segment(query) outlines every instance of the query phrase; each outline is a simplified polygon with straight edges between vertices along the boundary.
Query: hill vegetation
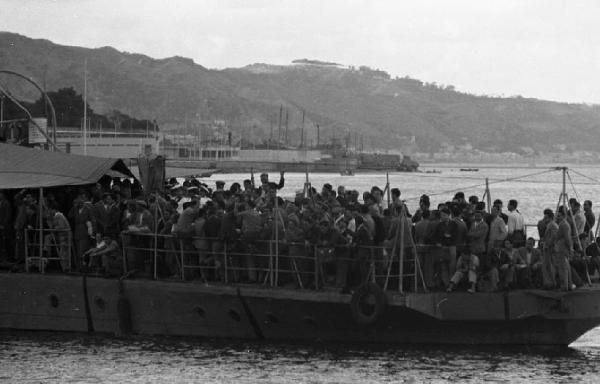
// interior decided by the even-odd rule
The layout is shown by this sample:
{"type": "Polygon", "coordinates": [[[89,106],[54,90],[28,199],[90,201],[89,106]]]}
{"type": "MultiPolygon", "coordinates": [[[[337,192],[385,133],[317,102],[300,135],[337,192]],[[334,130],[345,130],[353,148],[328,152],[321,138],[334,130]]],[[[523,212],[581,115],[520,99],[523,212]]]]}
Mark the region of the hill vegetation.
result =
{"type": "MultiPolygon", "coordinates": [[[[109,47],[94,49],[58,45],[46,40],[35,40],[17,34],[0,32],[0,68],[16,70],[46,84],[48,90],[72,87],[80,94],[83,90],[84,63],[87,59],[88,77],[88,100],[95,112],[107,115],[116,110],[140,119],[157,120],[163,129],[191,124],[195,121],[225,120],[233,133],[250,141],[262,141],[278,130],[281,105],[289,125],[288,144],[299,144],[303,111],[307,143],[315,142],[318,133],[322,143],[335,137],[356,142],[362,135],[365,148],[399,149],[414,137],[414,143],[420,151],[436,152],[444,145],[470,144],[474,148],[494,152],[510,151],[519,153],[525,146],[541,153],[558,144],[570,150],[597,150],[600,146],[600,107],[580,104],[569,104],[517,97],[506,98],[479,96],[456,92],[453,87],[427,83],[407,77],[394,79],[384,71],[363,66],[344,67],[332,62],[304,59],[297,60],[295,65],[285,66],[254,64],[245,67],[220,70],[208,69],[182,57],[155,59],[139,54],[121,52],[109,47]]],[[[33,101],[39,96],[23,84],[2,76],[0,81],[33,101]]]]}

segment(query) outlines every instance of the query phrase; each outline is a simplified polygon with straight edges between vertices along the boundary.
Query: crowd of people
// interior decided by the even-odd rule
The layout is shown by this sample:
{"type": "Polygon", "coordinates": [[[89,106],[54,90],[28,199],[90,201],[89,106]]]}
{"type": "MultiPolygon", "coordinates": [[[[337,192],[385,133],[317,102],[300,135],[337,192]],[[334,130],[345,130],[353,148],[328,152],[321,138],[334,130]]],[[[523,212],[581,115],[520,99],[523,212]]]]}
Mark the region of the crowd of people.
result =
{"type": "Polygon", "coordinates": [[[126,271],[189,279],[262,283],[272,276],[273,267],[278,269],[277,284],[304,287],[330,286],[349,291],[369,281],[392,286],[399,284],[405,289],[436,290],[496,291],[501,289],[534,288],[570,290],[583,284],[599,271],[600,248],[593,232],[595,221],[591,201],[579,202],[574,198],[556,210],[546,209],[537,226],[539,242],[529,235],[517,200],[509,200],[504,211],[504,202],[496,199],[489,209],[475,195],[468,198],[461,192],[433,207],[428,195],[421,196],[418,209],[411,214],[402,199],[400,189],[373,187],[361,194],[357,191],[325,184],[318,191],[308,183],[292,200],[282,199],[277,193],[286,184],[283,171],[277,183],[270,181],[267,174],[262,174],[258,183],[252,178],[227,186],[219,180],[212,187],[192,177],[180,182],[174,177],[167,182],[163,191],[145,194],[137,181],[104,177],[95,185],[85,188],[67,187],[47,189],[42,198],[33,191],[0,191],[0,264],[14,269],[25,268],[25,255],[38,254],[46,267],[64,271],[92,271],[117,277],[126,271]]]}

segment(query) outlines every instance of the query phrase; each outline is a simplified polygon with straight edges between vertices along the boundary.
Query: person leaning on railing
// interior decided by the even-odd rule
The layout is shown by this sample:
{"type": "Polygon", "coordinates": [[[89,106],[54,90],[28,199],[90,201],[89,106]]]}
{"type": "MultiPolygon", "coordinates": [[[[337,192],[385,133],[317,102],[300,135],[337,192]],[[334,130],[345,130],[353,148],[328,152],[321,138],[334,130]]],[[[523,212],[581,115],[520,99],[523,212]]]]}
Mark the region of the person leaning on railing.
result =
{"type": "Polygon", "coordinates": [[[127,211],[124,221],[124,242],[123,246],[128,248],[127,261],[127,267],[128,271],[135,270],[140,271],[144,271],[146,275],[150,275],[153,255],[149,250],[152,246],[153,240],[151,236],[146,236],[153,232],[154,226],[153,216],[147,208],[147,203],[142,200],[130,200],[127,205],[127,211]]]}
{"type": "Polygon", "coordinates": [[[95,219],[92,204],[90,200],[90,194],[85,190],[81,190],[78,196],[74,202],[74,204],[68,215],[73,225],[73,239],[75,246],[74,259],[75,263],[74,268],[78,271],[82,265],[81,261],[85,252],[92,247],[95,240],[95,219]]]}
{"type": "Polygon", "coordinates": [[[454,274],[456,267],[456,263],[457,257],[456,253],[458,225],[450,219],[450,210],[445,206],[439,210],[440,214],[440,221],[437,225],[432,236],[433,243],[437,246],[434,249],[434,265],[435,271],[439,274],[443,287],[447,287],[450,281],[450,277],[454,274]]]}
{"type": "Polygon", "coordinates": [[[248,201],[245,206],[240,206],[237,202],[234,206],[234,214],[241,222],[240,236],[242,241],[242,251],[245,254],[241,257],[237,256],[242,259],[241,265],[246,267],[247,276],[246,277],[249,282],[256,282],[258,277],[257,272],[257,262],[256,258],[257,250],[257,242],[260,238],[262,227],[262,220],[261,215],[256,208],[254,202],[248,201]]]}
{"type": "Polygon", "coordinates": [[[61,268],[63,272],[70,272],[70,263],[69,244],[71,240],[71,228],[69,223],[65,216],[54,206],[51,205],[46,208],[46,216],[48,225],[51,231],[44,236],[44,251],[48,258],[52,253],[52,247],[55,246],[60,262],[61,268]]]}
{"type": "Polygon", "coordinates": [[[0,190],[0,262],[8,262],[9,256],[11,249],[12,219],[12,207],[5,194],[4,191],[0,190]]]}
{"type": "Polygon", "coordinates": [[[104,235],[96,247],[89,250],[86,253],[89,258],[88,262],[84,265],[91,271],[98,269],[105,276],[117,277],[123,274],[122,268],[121,251],[118,242],[108,235],[104,235]]]}

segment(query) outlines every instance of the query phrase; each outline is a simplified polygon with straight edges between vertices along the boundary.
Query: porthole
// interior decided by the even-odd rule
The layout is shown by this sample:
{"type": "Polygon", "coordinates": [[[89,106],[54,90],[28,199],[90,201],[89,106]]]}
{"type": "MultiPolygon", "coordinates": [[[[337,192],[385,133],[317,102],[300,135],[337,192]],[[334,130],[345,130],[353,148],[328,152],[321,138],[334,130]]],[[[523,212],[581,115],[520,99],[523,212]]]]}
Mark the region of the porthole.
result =
{"type": "Polygon", "coordinates": [[[106,307],[106,304],[103,298],[97,296],[94,298],[94,302],[97,307],[100,311],[104,311],[106,307]]]}
{"type": "Polygon", "coordinates": [[[57,308],[59,305],[59,300],[57,295],[55,294],[50,294],[49,297],[50,304],[53,308],[57,308]]]}
{"type": "Polygon", "coordinates": [[[279,323],[279,319],[272,313],[270,312],[266,312],[265,315],[267,322],[273,323],[275,324],[279,323]]]}
{"type": "Polygon", "coordinates": [[[229,317],[234,320],[238,322],[241,321],[241,315],[234,309],[230,309],[228,312],[229,317]]]}
{"type": "Polygon", "coordinates": [[[315,327],[317,326],[317,322],[314,318],[309,316],[306,316],[302,318],[302,322],[307,325],[314,327],[315,327]]]}
{"type": "Polygon", "coordinates": [[[205,318],[206,314],[205,310],[201,307],[200,306],[196,306],[195,308],[194,306],[193,312],[200,316],[201,318],[205,318]]]}

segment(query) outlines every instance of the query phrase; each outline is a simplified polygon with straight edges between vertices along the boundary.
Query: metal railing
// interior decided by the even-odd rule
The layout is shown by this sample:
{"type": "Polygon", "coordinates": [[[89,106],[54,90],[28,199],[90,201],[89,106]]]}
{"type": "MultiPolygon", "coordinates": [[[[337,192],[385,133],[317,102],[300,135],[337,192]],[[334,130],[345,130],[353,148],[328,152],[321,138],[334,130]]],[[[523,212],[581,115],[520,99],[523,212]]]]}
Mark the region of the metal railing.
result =
{"type": "MultiPolygon", "coordinates": [[[[392,282],[397,282],[397,289],[401,292],[406,289],[417,291],[423,278],[419,257],[419,252],[432,246],[414,247],[415,251],[407,249],[403,252],[384,246],[362,246],[343,244],[330,247],[321,247],[308,241],[298,242],[241,239],[231,241],[220,238],[200,237],[180,237],[172,235],[132,232],[122,232],[122,244],[123,266],[125,273],[132,270],[143,270],[148,278],[159,279],[158,266],[162,263],[170,276],[183,280],[198,278],[205,282],[214,281],[225,283],[247,282],[275,287],[284,284],[292,284],[301,289],[319,289],[329,286],[345,287],[350,283],[357,285],[366,282],[377,283],[385,290],[393,286],[392,282]]],[[[422,288],[427,290],[423,281],[422,288]]]]}
{"type": "Polygon", "coordinates": [[[72,245],[72,232],[68,230],[46,229],[24,229],[24,234],[25,266],[27,273],[33,265],[36,265],[40,273],[45,273],[47,264],[51,261],[59,261],[62,271],[71,271],[72,245]]]}

